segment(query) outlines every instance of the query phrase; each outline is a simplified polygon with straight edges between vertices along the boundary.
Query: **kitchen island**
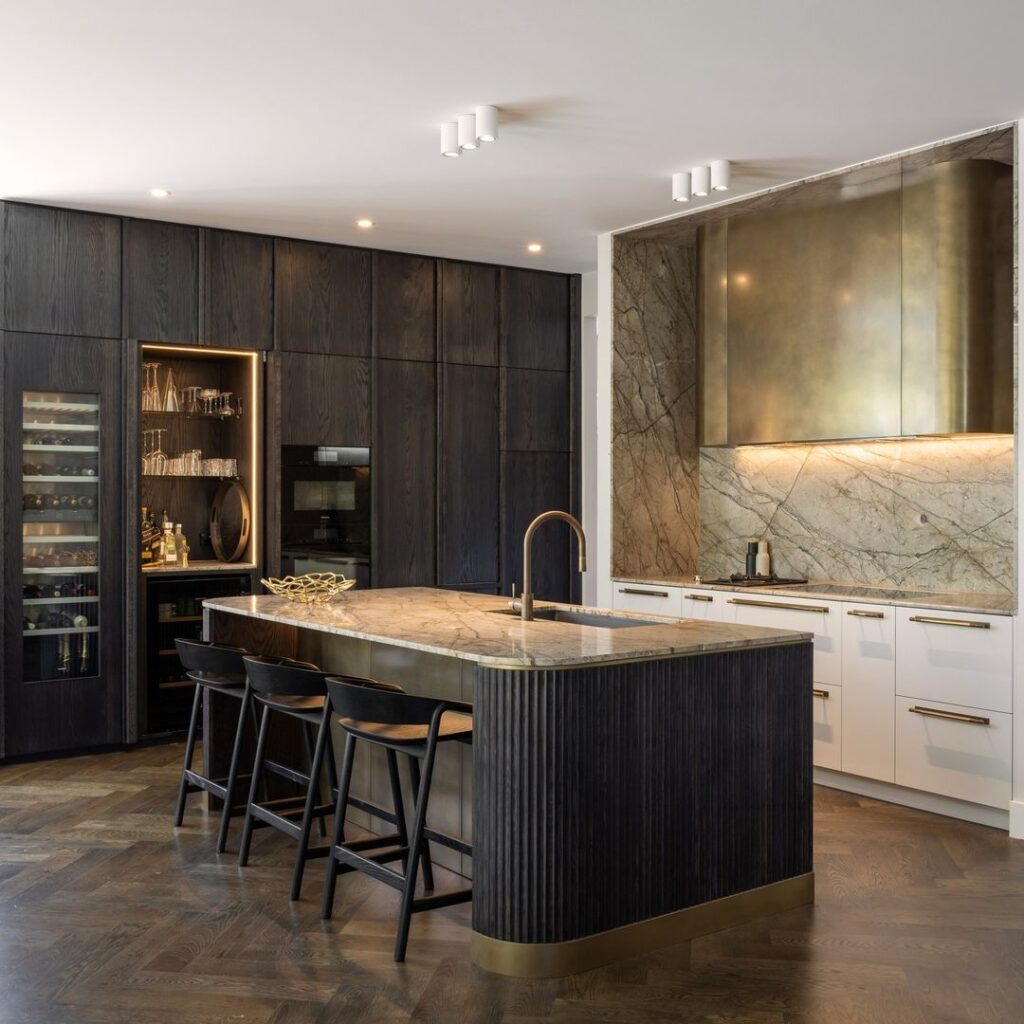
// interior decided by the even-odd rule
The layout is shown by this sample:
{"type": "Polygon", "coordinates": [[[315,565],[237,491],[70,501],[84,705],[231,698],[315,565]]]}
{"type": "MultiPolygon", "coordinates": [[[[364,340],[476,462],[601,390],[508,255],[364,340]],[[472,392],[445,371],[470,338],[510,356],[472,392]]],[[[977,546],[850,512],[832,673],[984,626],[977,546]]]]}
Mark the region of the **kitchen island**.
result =
{"type": "MultiPolygon", "coordinates": [[[[694,620],[679,620],[540,604],[530,623],[508,613],[502,598],[426,588],[353,591],[329,606],[301,606],[270,595],[206,600],[206,636],[251,650],[307,658],[329,671],[372,676],[432,696],[469,700],[475,705],[472,755],[439,771],[431,810],[435,827],[473,839],[473,858],[447,865],[474,878],[472,959],[486,969],[521,977],[562,976],[812,901],[811,634],[694,620]]],[[[386,793],[386,774],[370,759],[356,778],[371,798],[386,793]]],[[[230,724],[207,721],[211,742],[230,724]]]]}

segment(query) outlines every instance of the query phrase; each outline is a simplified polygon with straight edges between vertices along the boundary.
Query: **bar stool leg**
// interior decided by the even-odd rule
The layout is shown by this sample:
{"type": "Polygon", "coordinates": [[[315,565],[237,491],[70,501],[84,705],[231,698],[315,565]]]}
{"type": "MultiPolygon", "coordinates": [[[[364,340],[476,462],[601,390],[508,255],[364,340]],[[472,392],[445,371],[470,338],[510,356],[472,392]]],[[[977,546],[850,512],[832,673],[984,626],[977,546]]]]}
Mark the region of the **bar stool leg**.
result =
{"type": "Polygon", "coordinates": [[[188,782],[186,772],[191,770],[193,761],[198,721],[203,699],[203,687],[196,682],[194,697],[187,735],[184,759],[175,813],[174,826],[178,828],[182,825],[188,791],[188,782]]]}
{"type": "Polygon", "coordinates": [[[427,746],[420,784],[418,789],[413,830],[411,835],[405,881],[401,904],[399,924],[394,953],[394,961],[399,962],[404,961],[406,952],[420,857],[423,844],[423,831],[425,827],[426,814],[436,749],[436,737],[427,746]]]}
{"type": "MultiPolygon", "coordinates": [[[[299,899],[307,854],[314,810],[320,798],[320,776],[330,728],[330,703],[325,703],[310,764],[310,776],[300,829],[300,835],[294,868],[290,897],[291,902],[299,899]]],[[[318,818],[322,835],[325,830],[323,816],[318,818]]]]}
{"type": "Polygon", "coordinates": [[[332,915],[338,868],[336,854],[336,848],[344,843],[344,825],[353,768],[356,741],[354,736],[347,734],[340,781],[339,781],[334,823],[326,873],[321,912],[321,919],[330,919],[332,915]]]}
{"type": "MultiPolygon", "coordinates": [[[[425,890],[430,891],[434,890],[434,878],[432,868],[432,861],[428,841],[424,839],[421,846],[422,866],[425,890]]],[[[410,754],[409,759],[409,770],[414,794],[418,794],[420,787],[420,771],[418,759],[410,754]]]]}
{"type": "MultiPolygon", "coordinates": [[[[310,778],[312,779],[314,775],[313,767],[314,751],[316,741],[312,738],[313,734],[313,729],[310,723],[303,722],[301,726],[303,733],[310,778]]],[[[318,833],[321,838],[325,838],[327,835],[326,825],[323,817],[317,817],[317,824],[318,833]]]]}
{"type": "Polygon", "coordinates": [[[252,806],[256,802],[263,770],[270,720],[270,707],[264,706],[262,712],[261,720],[252,772],[252,776],[248,801],[246,809],[238,861],[240,867],[246,866],[248,860],[253,828],[252,806]]]}
{"type": "Polygon", "coordinates": [[[226,790],[219,828],[216,848],[217,854],[225,851],[232,813],[244,732],[251,703],[250,689],[247,682],[242,696],[226,786],[226,790]]]}
{"type": "Polygon", "coordinates": [[[390,748],[385,748],[385,752],[387,763],[393,806],[396,818],[396,832],[399,838],[400,844],[404,847],[408,847],[408,833],[396,752],[390,748]]]}

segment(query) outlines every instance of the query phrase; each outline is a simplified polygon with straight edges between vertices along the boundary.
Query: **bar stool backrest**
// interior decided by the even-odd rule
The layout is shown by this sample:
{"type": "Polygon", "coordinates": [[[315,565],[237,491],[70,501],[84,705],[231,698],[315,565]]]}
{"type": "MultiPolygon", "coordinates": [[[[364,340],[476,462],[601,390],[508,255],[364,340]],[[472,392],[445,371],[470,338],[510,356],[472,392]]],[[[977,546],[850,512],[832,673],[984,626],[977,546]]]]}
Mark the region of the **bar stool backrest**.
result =
{"type": "Polygon", "coordinates": [[[322,696],[326,695],[325,676],[319,669],[302,667],[296,664],[283,663],[281,659],[246,656],[244,660],[244,667],[251,689],[257,693],[278,696],[302,696],[307,697],[322,696]]]}
{"type": "Polygon", "coordinates": [[[244,649],[208,641],[189,639],[176,639],[175,644],[182,664],[186,671],[201,672],[213,675],[245,677],[243,658],[247,653],[244,649]]]}
{"type": "Polygon", "coordinates": [[[399,689],[392,689],[391,685],[350,677],[328,676],[326,682],[332,709],[339,717],[383,725],[420,725],[429,726],[438,707],[470,711],[469,706],[456,702],[411,695],[399,689]]]}

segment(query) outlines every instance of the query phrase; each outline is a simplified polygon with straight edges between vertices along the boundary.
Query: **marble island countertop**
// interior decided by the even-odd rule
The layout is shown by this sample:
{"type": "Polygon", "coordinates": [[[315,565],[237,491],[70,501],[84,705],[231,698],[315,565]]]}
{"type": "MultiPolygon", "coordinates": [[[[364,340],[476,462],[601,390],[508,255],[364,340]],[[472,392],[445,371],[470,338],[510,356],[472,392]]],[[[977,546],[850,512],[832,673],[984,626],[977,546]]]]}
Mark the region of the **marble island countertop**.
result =
{"type": "Polygon", "coordinates": [[[772,596],[828,598],[840,601],[912,607],[932,610],[1012,615],[1016,612],[1013,596],[966,592],[947,592],[906,589],[827,580],[809,580],[808,584],[796,585],[744,587],[732,586],[727,583],[713,583],[706,579],[698,583],[692,576],[663,575],[642,578],[638,577],[616,576],[614,582],[732,591],[772,596]]]}
{"type": "Polygon", "coordinates": [[[557,608],[638,620],[636,627],[614,628],[539,619],[529,622],[497,612],[508,607],[506,598],[430,588],[352,590],[328,605],[306,606],[268,595],[206,599],[203,606],[211,612],[240,615],[477,662],[483,665],[528,668],[558,668],[613,662],[643,661],[811,641],[810,633],[616,611],[606,611],[539,601],[535,610],[557,608]]]}

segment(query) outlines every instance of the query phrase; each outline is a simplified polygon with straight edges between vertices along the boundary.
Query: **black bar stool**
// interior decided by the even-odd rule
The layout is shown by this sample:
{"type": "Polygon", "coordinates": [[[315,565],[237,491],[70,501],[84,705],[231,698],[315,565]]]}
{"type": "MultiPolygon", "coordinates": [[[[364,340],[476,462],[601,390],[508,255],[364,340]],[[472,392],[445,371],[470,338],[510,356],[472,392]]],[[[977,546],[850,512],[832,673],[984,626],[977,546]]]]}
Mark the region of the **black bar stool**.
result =
{"type": "MultiPolygon", "coordinates": [[[[246,691],[246,674],[243,658],[247,653],[244,649],[210,642],[190,639],[176,639],[175,644],[187,677],[196,684],[186,742],[186,747],[175,812],[175,828],[182,825],[187,795],[198,792],[207,792],[225,800],[223,821],[232,815],[231,794],[233,790],[233,780],[215,779],[192,768],[200,716],[208,691],[215,691],[242,700],[237,729],[241,734],[247,703],[242,699],[246,691]]],[[[204,765],[204,772],[210,769],[204,765]]]]}
{"type": "Polygon", "coordinates": [[[359,869],[403,893],[394,956],[396,962],[405,960],[411,914],[472,900],[472,887],[437,895],[415,897],[420,862],[423,858],[425,890],[433,891],[432,873],[429,869],[429,842],[434,842],[471,857],[472,845],[459,838],[427,828],[426,819],[436,752],[440,743],[452,741],[472,744],[472,707],[467,703],[426,698],[364,685],[344,677],[327,677],[330,708],[347,735],[323,896],[322,918],[331,918],[337,874],[359,869]],[[408,755],[416,799],[413,829],[408,839],[404,874],[385,865],[387,861],[401,859],[391,850],[372,852],[380,837],[346,842],[344,828],[356,745],[360,740],[408,755]]]}

